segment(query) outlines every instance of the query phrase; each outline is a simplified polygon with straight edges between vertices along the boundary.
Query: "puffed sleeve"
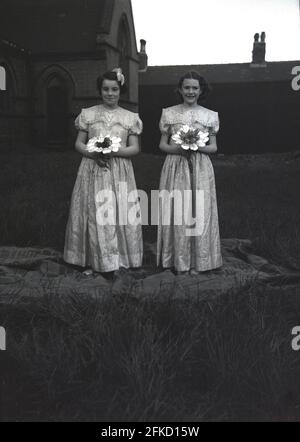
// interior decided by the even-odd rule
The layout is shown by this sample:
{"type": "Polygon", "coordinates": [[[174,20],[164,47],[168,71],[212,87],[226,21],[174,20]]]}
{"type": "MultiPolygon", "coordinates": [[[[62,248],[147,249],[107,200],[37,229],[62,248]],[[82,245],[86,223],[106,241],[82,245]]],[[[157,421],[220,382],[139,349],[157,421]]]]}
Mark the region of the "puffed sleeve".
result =
{"type": "Polygon", "coordinates": [[[86,120],[85,115],[84,109],[83,108],[80,114],[79,114],[75,120],[75,126],[78,131],[81,131],[88,132],[88,125],[86,120]]]}
{"type": "Polygon", "coordinates": [[[164,135],[169,135],[170,133],[170,124],[168,123],[167,114],[167,110],[165,109],[163,109],[159,125],[160,130],[163,136],[164,135]]]}
{"type": "Polygon", "coordinates": [[[142,133],[143,129],[143,124],[138,114],[134,114],[132,119],[131,126],[128,131],[129,135],[139,135],[142,133]]]}
{"type": "Polygon", "coordinates": [[[218,112],[214,112],[214,114],[211,119],[210,126],[210,131],[212,135],[216,135],[219,131],[220,125],[218,112]]]}

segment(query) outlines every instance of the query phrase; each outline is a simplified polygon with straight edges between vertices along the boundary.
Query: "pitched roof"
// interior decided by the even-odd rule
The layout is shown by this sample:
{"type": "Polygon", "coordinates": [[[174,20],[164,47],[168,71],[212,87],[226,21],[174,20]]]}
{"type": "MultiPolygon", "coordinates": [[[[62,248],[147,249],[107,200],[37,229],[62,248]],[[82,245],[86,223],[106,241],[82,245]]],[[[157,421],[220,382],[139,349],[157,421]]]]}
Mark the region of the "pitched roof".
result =
{"type": "Polygon", "coordinates": [[[180,77],[190,70],[196,70],[206,78],[211,84],[224,83],[237,83],[258,82],[281,81],[287,81],[293,79],[292,71],[293,67],[300,66],[300,61],[284,61],[282,62],[267,62],[266,66],[254,67],[249,63],[227,64],[197,65],[160,66],[152,66],[148,67],[147,72],[140,72],[140,85],[144,86],[157,85],[176,85],[180,77]]]}
{"type": "Polygon", "coordinates": [[[96,33],[109,33],[110,31],[115,0],[0,0],[0,37],[6,40],[10,40],[16,43],[16,44],[29,50],[34,54],[44,52],[71,52],[90,51],[95,49],[96,33]]]}

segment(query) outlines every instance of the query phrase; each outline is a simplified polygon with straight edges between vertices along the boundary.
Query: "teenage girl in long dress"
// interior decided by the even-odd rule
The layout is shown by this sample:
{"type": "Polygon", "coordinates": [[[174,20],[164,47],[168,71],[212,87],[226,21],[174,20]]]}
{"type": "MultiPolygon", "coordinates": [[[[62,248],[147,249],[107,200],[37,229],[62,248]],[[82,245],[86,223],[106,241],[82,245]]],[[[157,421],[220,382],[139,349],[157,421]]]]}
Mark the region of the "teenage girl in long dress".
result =
{"type": "Polygon", "coordinates": [[[202,207],[203,212],[201,233],[190,236],[187,232],[191,225],[183,220],[180,226],[173,222],[176,209],[174,204],[168,218],[166,205],[168,201],[162,199],[159,225],[158,230],[157,264],[165,268],[173,268],[180,274],[189,273],[193,275],[221,267],[222,262],[215,181],[213,166],[208,155],[217,152],[216,135],[219,129],[219,122],[218,113],[199,105],[209,90],[206,80],[196,72],[192,71],[185,74],[180,80],[178,86],[178,91],[182,99],[182,104],[163,109],[160,125],[161,135],[160,149],[167,154],[161,174],[160,185],[160,191],[166,190],[170,192],[178,189],[183,196],[186,190],[192,191],[194,204],[195,200],[196,190],[200,191],[196,195],[203,195],[203,199],[197,201],[202,207]],[[172,140],[172,135],[176,134],[185,124],[209,132],[210,138],[209,144],[195,152],[191,153],[189,162],[186,151],[172,140]]]}
{"type": "Polygon", "coordinates": [[[140,211],[135,179],[131,157],[140,153],[139,136],[142,131],[142,123],[138,115],[119,106],[120,93],[123,93],[125,79],[120,69],[115,69],[98,78],[97,85],[102,100],[101,104],[83,110],[76,119],[75,124],[78,131],[78,135],[75,146],[77,150],[83,157],[78,173],[72,196],[69,218],[66,231],[64,255],[65,262],[98,272],[113,272],[123,268],[136,268],[141,267],[143,254],[142,229],[139,219],[140,211]],[[87,144],[88,140],[101,134],[113,136],[121,138],[121,146],[118,152],[105,155],[87,152],[87,144]],[[101,197],[103,191],[112,191],[117,196],[119,191],[121,198],[116,200],[116,206],[112,205],[110,214],[117,222],[111,223],[98,222],[103,205],[101,197]],[[125,202],[126,194],[122,194],[125,185],[129,194],[134,195],[134,201],[129,203],[128,210],[136,210],[136,223],[124,223],[120,224],[118,216],[123,209],[119,206],[125,202]]]}

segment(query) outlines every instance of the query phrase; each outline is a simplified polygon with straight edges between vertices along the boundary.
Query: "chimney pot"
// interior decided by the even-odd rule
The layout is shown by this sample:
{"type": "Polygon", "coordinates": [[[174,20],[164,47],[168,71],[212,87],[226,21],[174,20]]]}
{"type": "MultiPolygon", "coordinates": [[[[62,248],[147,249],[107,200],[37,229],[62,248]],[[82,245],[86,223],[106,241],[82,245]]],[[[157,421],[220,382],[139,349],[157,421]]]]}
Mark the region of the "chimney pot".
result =
{"type": "Polygon", "coordinates": [[[148,57],[146,51],[146,40],[142,39],[140,41],[139,64],[139,70],[144,72],[147,70],[148,66],[148,57]]]}
{"type": "Polygon", "coordinates": [[[254,34],[254,40],[252,56],[252,66],[257,67],[265,67],[266,65],[265,57],[266,53],[266,41],[265,43],[266,35],[263,31],[259,37],[259,33],[254,34]],[[259,39],[260,36],[260,41],[259,39]]]}

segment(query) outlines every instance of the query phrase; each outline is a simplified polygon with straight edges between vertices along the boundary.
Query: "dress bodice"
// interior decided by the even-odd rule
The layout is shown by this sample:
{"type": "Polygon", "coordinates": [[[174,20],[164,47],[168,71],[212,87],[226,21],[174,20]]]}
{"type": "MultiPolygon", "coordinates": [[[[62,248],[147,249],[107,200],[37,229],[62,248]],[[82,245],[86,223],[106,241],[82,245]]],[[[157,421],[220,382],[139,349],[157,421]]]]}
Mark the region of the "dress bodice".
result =
{"type": "Polygon", "coordinates": [[[108,110],[103,105],[99,105],[86,109],[82,109],[82,111],[75,121],[75,127],[79,130],[87,132],[89,139],[96,136],[102,135],[119,136],[122,140],[122,144],[126,146],[127,139],[129,135],[140,135],[144,126],[137,113],[131,112],[123,108],[119,107],[113,110],[108,110]]]}
{"type": "Polygon", "coordinates": [[[196,108],[188,109],[181,104],[164,109],[163,109],[161,118],[160,123],[160,129],[163,134],[172,135],[178,131],[183,125],[191,125],[196,128],[203,130],[208,130],[210,134],[215,135],[219,130],[219,120],[218,113],[200,106],[196,108]]]}

